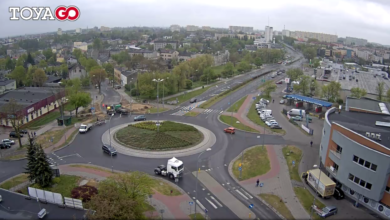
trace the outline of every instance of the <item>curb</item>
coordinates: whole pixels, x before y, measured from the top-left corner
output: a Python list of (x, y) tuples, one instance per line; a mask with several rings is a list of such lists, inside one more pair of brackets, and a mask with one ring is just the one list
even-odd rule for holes
[[(234, 161), (235, 161), (240, 157), (242, 153), (244, 153), (249, 150), (262, 145), (257, 145), (250, 147), (246, 149), (240, 153), (229, 163), (228, 170), (229, 175), (239, 184), (241, 188), (245, 189), (245, 187), (243, 187), (235, 176), (233, 175), (232, 168)], [(282, 215), (274, 208), (270, 205), (264, 200), (259, 196), (257, 194), (256, 197), (258, 199), (270, 209), (282, 219), (282, 220), (286, 220), (286, 218)], [(264, 147), (266, 146), (265, 144)]]

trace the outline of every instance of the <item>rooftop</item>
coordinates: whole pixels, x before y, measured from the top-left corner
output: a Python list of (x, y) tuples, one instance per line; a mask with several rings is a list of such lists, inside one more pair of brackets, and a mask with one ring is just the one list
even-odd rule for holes
[[(388, 103), (379, 102), (379, 101), (368, 98), (363, 98), (359, 99), (348, 97), (347, 96), (346, 105), (347, 103), (347, 108), (350, 107), (354, 108), (367, 110), (376, 112), (381, 113), (387, 113), (382, 110), (385, 110), (383, 107), (382, 108), (379, 106), (385, 106), (387, 109), (388, 110), (386, 111), (390, 110), (390, 104)], [(379, 104), (382, 103), (384, 104)]]
[(57, 90), (52, 88), (40, 87), (24, 87), (26, 88), (15, 90), (13, 90), (0, 96), (0, 106), (10, 102), (8, 101), (13, 99), (17, 101), (17, 103), (24, 106), (28, 106), (47, 98), (48, 98), (54, 94)]
[(0, 86), (5, 86), (11, 83), (15, 82), (15, 80), (1, 79), (0, 80)]
[(369, 139), (375, 142), (382, 145), (390, 150), (390, 127), (382, 126), (377, 126), (376, 123), (377, 121), (390, 123), (390, 116), (388, 115), (373, 114), (358, 112), (342, 111), (341, 114), (336, 113), (330, 114), (328, 116), (329, 121), (337, 123), (359, 134), (366, 136), (366, 132), (375, 133), (379, 133), (381, 136), (381, 140)]

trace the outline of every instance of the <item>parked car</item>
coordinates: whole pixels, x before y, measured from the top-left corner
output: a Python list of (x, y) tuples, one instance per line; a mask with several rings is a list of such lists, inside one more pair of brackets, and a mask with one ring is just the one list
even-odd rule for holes
[(282, 129), (282, 127), (278, 125), (275, 124), (273, 125), (268, 126), (272, 129)]
[(19, 132), (22, 134), (28, 134), (28, 131), (26, 130), (20, 130)]
[(135, 117), (134, 116), (134, 121), (145, 121), (146, 119), (147, 118), (143, 115), (139, 115)]
[(282, 100), (281, 99), (279, 103), (281, 104), (284, 104), (285, 102), (285, 100), (283, 99)]
[(116, 85), (115, 84), (114, 89), (121, 89), (121, 86), (120, 85)]
[(0, 149), (4, 149), (11, 148), (11, 145), (6, 143), (0, 143)]
[(332, 206), (328, 206), (322, 209), (322, 213), (320, 214), (319, 215), (324, 218), (329, 217), (329, 216), (337, 214), (338, 209), (336, 208), (338, 207)]
[(272, 119), (272, 120), (267, 121), (264, 123), (268, 126), (269, 126), (273, 123), (276, 122), (277, 124), (276, 120)]
[(2, 143), (10, 144), (8, 145), (14, 145), (15, 143), (15, 141), (13, 140), (8, 139), (4, 139), (3, 138)]
[(279, 80), (281, 81), (278, 81), (274, 84), (282, 84), (283, 82), (283, 80)]
[(111, 155), (117, 155), (117, 152), (115, 148), (109, 145), (104, 144), (102, 147), (103, 152), (108, 154)]
[[(11, 137), (16, 138), (18, 137), (18, 136), (16, 132), (15, 131), (11, 131), (9, 135), (10, 139)], [(19, 136), (22, 137), (23, 137), (23, 134), (19, 133)]]
[(261, 98), (260, 100), (260, 104), (261, 103), (269, 104), (269, 100)]
[[(292, 120), (298, 121), (302, 121), (307, 119), (300, 117), (302, 116), (295, 116), (290, 118), (294, 119)], [(312, 122), (312, 118), (308, 117), (307, 117), (309, 122)]]
[(190, 101), (190, 103), (196, 103), (197, 101), (197, 99), (196, 98), (192, 98)]
[(235, 134), (235, 128), (233, 127), (227, 127), (229, 128), (225, 128), (224, 131), (226, 133)]
[(344, 199), (345, 195), (341, 188), (337, 187), (336, 187), (333, 195), (337, 201), (338, 200)]

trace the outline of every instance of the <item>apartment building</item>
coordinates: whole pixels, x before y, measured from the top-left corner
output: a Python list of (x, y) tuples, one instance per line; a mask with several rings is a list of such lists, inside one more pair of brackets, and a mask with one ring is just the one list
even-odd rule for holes
[(194, 32), (199, 30), (200, 28), (198, 26), (192, 25), (187, 25), (186, 28), (187, 31), (190, 32)]
[(347, 36), (345, 40), (345, 44), (347, 45), (362, 46), (366, 46), (368, 42), (366, 39), (365, 39), (350, 37)]
[(202, 26), (202, 30), (208, 31), (212, 31), (212, 28), (209, 26)]
[(273, 27), (267, 26), (265, 28), (265, 42), (267, 43), (271, 43), (273, 40)]
[(322, 33), (307, 32), (299, 31), (295, 31), (292, 37), (296, 38), (297, 39), (306, 39), (306, 40), (310, 38), (316, 39), (320, 41), (321, 42), (327, 42), (331, 43), (333, 42), (337, 42), (338, 38), (337, 35), (326, 34)]
[(88, 43), (84, 42), (74, 42), (72, 51), (74, 51), (74, 49), (79, 49), (83, 51), (84, 52), (86, 52), (88, 49)]
[(102, 32), (106, 32), (111, 30), (109, 27), (101, 26), (100, 31)]
[(154, 41), (154, 50), (156, 51), (160, 49), (164, 49), (166, 45), (170, 44), (173, 47), (171, 48), (175, 50), (177, 49), (178, 41)]
[(253, 33), (254, 31), (253, 32), (253, 27), (239, 26), (229, 26), (229, 28), (230, 32), (235, 33), (237, 33), (241, 31), (241, 32), (246, 33)]
[(179, 54), (179, 52), (174, 50), (162, 49), (160, 49), (160, 57), (164, 60), (171, 60), (177, 58), (178, 58)]
[(171, 32), (176, 32), (174, 31), (180, 32), (180, 26), (178, 25), (171, 25), (170, 28)]
[(242, 40), (243, 39), (245, 38), (246, 35), (247, 39), (250, 39), (254, 40), (256, 39), (256, 35), (244, 34), (217, 34), (217, 32), (214, 36), (214, 39), (219, 40), (223, 37), (235, 38), (236, 37)]
[(129, 49), (128, 50), (128, 55), (129, 53), (130, 57), (133, 57), (135, 55), (140, 55), (148, 59), (154, 59), (158, 58), (158, 52), (156, 51), (152, 51), (144, 49), (137, 49), (131, 48)]
[(62, 29), (60, 28), (58, 28), (57, 33), (57, 35), (60, 35), (58, 36), (62, 35)]
[(326, 112), (325, 117), (319, 154), (322, 167), (326, 174), (339, 184), (346, 195), (354, 200), (356, 204), (360, 204), (386, 218), (390, 218), (390, 139), (388, 139), (390, 132), (389, 113), (390, 105), (376, 100), (366, 98), (356, 99), (348, 97), (345, 106), (345, 110), (340, 110), (336, 108), (332, 108)]

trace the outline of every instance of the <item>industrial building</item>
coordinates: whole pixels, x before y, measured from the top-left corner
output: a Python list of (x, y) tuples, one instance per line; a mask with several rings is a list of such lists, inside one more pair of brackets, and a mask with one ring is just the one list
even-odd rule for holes
[(354, 200), (356, 205), (361, 204), (373, 211), (385, 217), (390, 217), (390, 112), (389, 114), (390, 105), (376, 100), (366, 98), (358, 99), (347, 97), (345, 107), (339, 108), (332, 108), (326, 111), (319, 154), (321, 165), (326, 174), (339, 184), (346, 195)]

